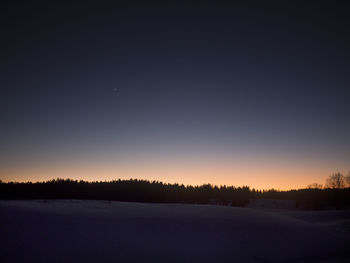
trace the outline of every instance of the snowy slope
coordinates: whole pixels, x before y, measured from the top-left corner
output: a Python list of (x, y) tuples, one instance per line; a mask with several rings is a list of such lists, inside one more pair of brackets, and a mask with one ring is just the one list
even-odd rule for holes
[(165, 262), (350, 262), (350, 252), (347, 248), (350, 240), (350, 214), (346, 211), (323, 211), (319, 212), (303, 211), (277, 211), (257, 210), (246, 208), (203, 205), (163, 204), (150, 204), (96, 201), (63, 200), (55, 201), (0, 201), (0, 246), (1, 262)]

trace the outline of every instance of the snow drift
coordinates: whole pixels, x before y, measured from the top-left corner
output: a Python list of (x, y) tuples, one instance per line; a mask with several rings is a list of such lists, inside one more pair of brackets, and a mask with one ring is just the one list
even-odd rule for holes
[(207, 205), (161, 204), (132, 203), (99, 201), (62, 200), (52, 201), (38, 200), (36, 201), (0, 201), (0, 246), (2, 262), (164, 262), (348, 262), (350, 255), (348, 248), (350, 233), (350, 211), (295, 211), (267, 210)]

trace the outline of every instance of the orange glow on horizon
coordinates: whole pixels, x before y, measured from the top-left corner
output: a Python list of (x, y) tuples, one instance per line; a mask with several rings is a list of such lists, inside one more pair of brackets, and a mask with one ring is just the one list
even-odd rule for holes
[(327, 176), (335, 170), (331, 168), (324, 167), (320, 165), (316, 168), (306, 166), (301, 164), (292, 166), (282, 162), (278, 165), (273, 165), (265, 161), (257, 162), (238, 162), (212, 161), (205, 159), (203, 160), (187, 160), (169, 161), (163, 160), (157, 163), (147, 161), (129, 162), (86, 162), (57, 164), (1, 169), (0, 174), (0, 178), (4, 181), (17, 181), (21, 182), (30, 181), (44, 181), (56, 178), (68, 178), (77, 180), (98, 181), (107, 181), (121, 179), (140, 179), (161, 181), (165, 183), (176, 183), (188, 185), (199, 185), (207, 183), (218, 185), (249, 186), (256, 189), (271, 189), (286, 190), (304, 188), (309, 184), (316, 182), (323, 184)]

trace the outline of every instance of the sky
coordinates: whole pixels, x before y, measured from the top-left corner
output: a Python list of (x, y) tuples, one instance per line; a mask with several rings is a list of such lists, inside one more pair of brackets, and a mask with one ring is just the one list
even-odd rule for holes
[(350, 3), (346, 1), (202, 1), (198, 4), (178, 1), (157, 3), (124, 1), (74, 3), (61, 1), (10, 1), (1, 4), (0, 13), (1, 26), (0, 61), (0, 179), (4, 181), (40, 181), (58, 177), (89, 180), (107, 180), (136, 178), (197, 185), (206, 183), (281, 189), (301, 188), (315, 182), (322, 184), (331, 172), (350, 172)]

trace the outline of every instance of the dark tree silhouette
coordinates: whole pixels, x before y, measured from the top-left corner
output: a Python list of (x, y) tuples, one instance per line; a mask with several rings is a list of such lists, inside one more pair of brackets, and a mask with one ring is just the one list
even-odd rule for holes
[(323, 185), (322, 187), (322, 184), (317, 183), (313, 183), (311, 184), (310, 184), (306, 187), (309, 189), (322, 189)]
[(336, 189), (340, 189), (345, 187), (345, 178), (340, 172), (332, 174), (327, 178), (326, 183), (326, 187), (329, 188)]
[(332, 187), (322, 189), (315, 187), (304, 189), (284, 191), (280, 191), (272, 189), (268, 190), (259, 190), (251, 189), (246, 186), (241, 187), (227, 186), (215, 186), (208, 184), (197, 186), (173, 184), (168, 184), (157, 181), (152, 181), (132, 179), (128, 180), (102, 181), (87, 182), (82, 180), (78, 181), (69, 179), (56, 179), (37, 183), (0, 182), (0, 199), (71, 199), (94, 200), (112, 200), (117, 201), (163, 203), (183, 203), (206, 204), (216, 204), (238, 206), (246, 206), (250, 199), (264, 198), (273, 199), (296, 200), (297, 207), (307, 209), (320, 209), (332, 207), (337, 208), (341, 208), (350, 207), (350, 188), (343, 188), (344, 184), (344, 177), (336, 174), (329, 177), (330, 181)]

